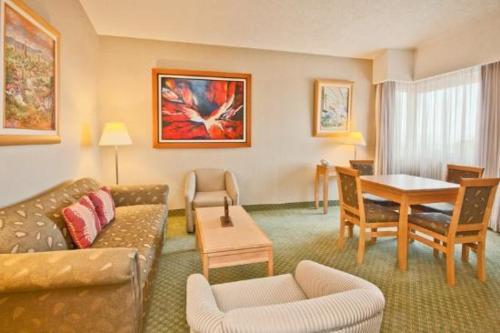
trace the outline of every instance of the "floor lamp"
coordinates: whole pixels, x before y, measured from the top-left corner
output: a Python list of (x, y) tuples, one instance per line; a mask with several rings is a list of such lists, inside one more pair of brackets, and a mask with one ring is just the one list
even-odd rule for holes
[(334, 138), (334, 142), (347, 145), (353, 145), (354, 147), (354, 160), (358, 159), (357, 158), (357, 146), (366, 146), (366, 142), (361, 132), (357, 131), (353, 131), (348, 133), (348, 135), (340, 137), (336, 137)]
[(99, 146), (114, 146), (115, 154), (115, 174), (116, 184), (119, 184), (119, 167), (118, 150), (118, 146), (131, 145), (132, 143), (131, 139), (129, 135), (126, 127), (124, 123), (114, 122), (107, 122), (105, 126), (99, 142)]

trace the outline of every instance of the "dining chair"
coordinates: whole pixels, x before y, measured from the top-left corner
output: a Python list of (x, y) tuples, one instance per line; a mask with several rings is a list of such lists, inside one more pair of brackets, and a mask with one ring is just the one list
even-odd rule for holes
[[(433, 212), (421, 213), (413, 213), (409, 215), (408, 220), (409, 238), (420, 242), (433, 248), (434, 255), (444, 253), (446, 257), (446, 278), (449, 285), (455, 286), (454, 252), (455, 244), (462, 244), (462, 261), (468, 261), (469, 248), (477, 254), (477, 276), (480, 281), (485, 281), (486, 277), (485, 264), (485, 248), (487, 228), (498, 184), (500, 178), (477, 179), (463, 178), (460, 182), (460, 186), (452, 216), (446, 214)], [(421, 235), (422, 234), (432, 238), (432, 240)]]
[[(349, 161), (351, 168), (355, 169), (359, 171), (360, 176), (366, 176), (374, 175), (375, 171), (374, 160), (351, 160)], [(372, 194), (366, 193), (364, 196), (365, 200), (381, 205), (388, 207), (393, 207), (391, 208), (399, 207), (399, 204), (381, 197)]]
[[(447, 164), (447, 172), (446, 181), (451, 183), (460, 184), (460, 180), (463, 178), (481, 178), (483, 174), (484, 168), (471, 166)], [(453, 204), (445, 202), (441, 202), (437, 203), (432, 203), (419, 205), (415, 205), (411, 206), (413, 212), (433, 212), (446, 214), (451, 216), (454, 208)]]
[[(375, 242), (378, 237), (397, 237), (397, 230), (399, 223), (399, 214), (389, 208), (364, 200), (359, 177), (360, 171), (351, 168), (341, 167), (335, 167), (338, 177), (338, 188), (340, 203), (340, 226), (338, 243), (338, 247), (341, 251), (345, 244), (345, 229), (348, 228), (349, 238), (353, 237), (353, 225), (359, 226), (359, 234), (357, 258), (357, 263), (360, 264), (363, 262), (367, 236)], [(380, 231), (379, 228), (396, 228), (396, 230), (384, 230)]]

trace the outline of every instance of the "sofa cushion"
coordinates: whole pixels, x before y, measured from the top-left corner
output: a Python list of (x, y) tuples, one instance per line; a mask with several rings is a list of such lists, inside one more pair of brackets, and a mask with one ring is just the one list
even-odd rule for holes
[(211, 286), (218, 306), (221, 311), (226, 312), (234, 309), (241, 308), (285, 303), (308, 299), (291, 274), (284, 274), (284, 275), (248, 280), (220, 284)]
[(225, 171), (222, 169), (218, 169), (212, 168), (214, 169), (199, 169), (195, 170), (196, 176), (196, 191), (204, 192), (215, 191), (220, 191), (225, 190)]
[(90, 199), (86, 194), (79, 201), (70, 205), (62, 210), (62, 213), (71, 236), (75, 245), (79, 248), (89, 248), (101, 230), (101, 223), (97, 214), (94, 206)]
[(113, 220), (115, 216), (115, 205), (109, 188), (105, 187), (105, 186), (97, 190), (90, 192), (88, 195), (94, 206), (100, 222), (100, 225), (103, 226), (107, 224)]
[(229, 205), (232, 205), (232, 200), (226, 191), (215, 191), (211, 192), (196, 192), (193, 202), (193, 207), (196, 208), (206, 207), (223, 206), (224, 204), (224, 197), (228, 197), (227, 198)]
[(140, 270), (141, 289), (147, 280), (152, 267), (156, 252), (162, 243), (163, 237), (164, 224), (166, 220), (166, 209), (165, 205), (137, 205), (135, 206), (129, 206), (117, 207), (115, 219), (110, 224), (106, 225), (92, 245), (92, 248), (125, 247), (130, 248), (136, 248), (138, 251)]

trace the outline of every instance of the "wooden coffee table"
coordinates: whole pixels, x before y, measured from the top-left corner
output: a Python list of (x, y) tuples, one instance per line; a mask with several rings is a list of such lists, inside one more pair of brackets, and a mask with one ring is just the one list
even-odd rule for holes
[(198, 247), (200, 251), (203, 274), (208, 280), (209, 269), (263, 262), (268, 262), (268, 276), (273, 275), (273, 257), (272, 242), (258, 226), (244, 209), (240, 206), (229, 206), (229, 214), (233, 223), (234, 227), (221, 227), (220, 216), (224, 215), (224, 207), (195, 208), (196, 226), (196, 238)]

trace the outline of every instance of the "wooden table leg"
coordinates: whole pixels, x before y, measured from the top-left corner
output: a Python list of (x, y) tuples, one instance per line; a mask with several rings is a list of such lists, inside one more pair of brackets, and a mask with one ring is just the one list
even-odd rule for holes
[(208, 280), (209, 278), (208, 259), (208, 255), (207, 254), (203, 254), (201, 255), (202, 261), (202, 272), (206, 279)]
[(328, 181), (329, 179), (328, 174), (326, 171), (323, 175), (323, 213), (326, 214), (328, 213), (328, 195), (329, 185)]
[(273, 252), (271, 248), (268, 252), (268, 276), (273, 276), (274, 272), (273, 256)]
[(398, 231), (398, 262), (400, 271), (407, 271), (407, 263), (408, 241), (408, 196), (404, 195), (401, 202), (400, 207), (400, 213)]
[(315, 208), (318, 209), (319, 207), (319, 193), (318, 195), (319, 187), (319, 173), (317, 169), (316, 170), (314, 185), (314, 192)]

